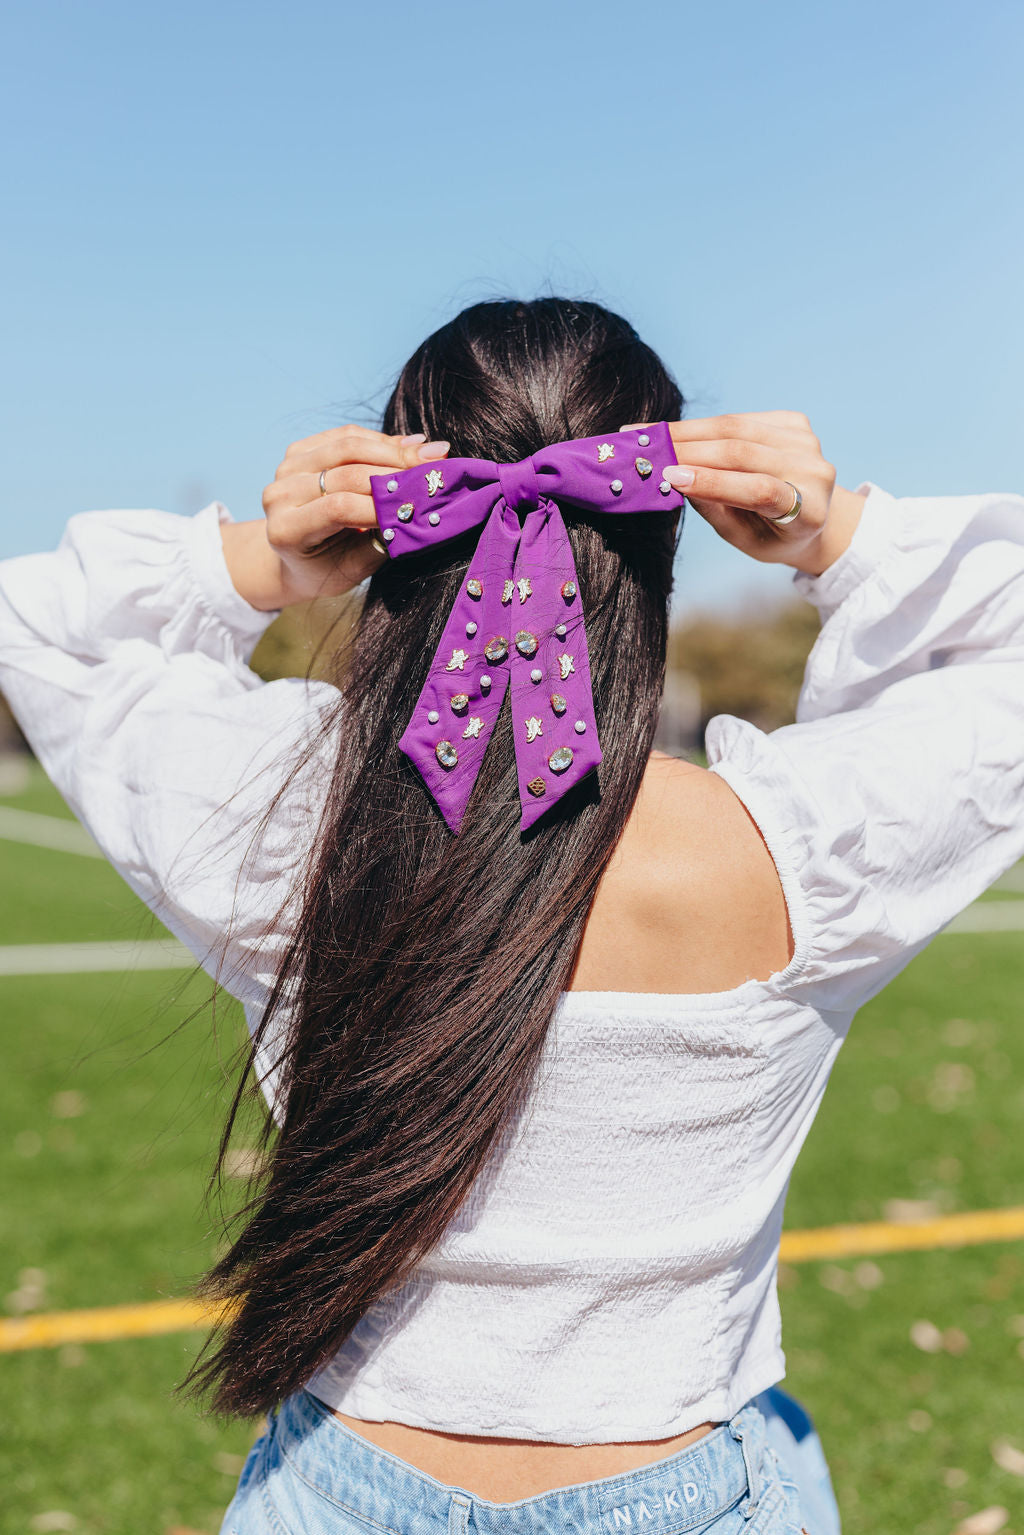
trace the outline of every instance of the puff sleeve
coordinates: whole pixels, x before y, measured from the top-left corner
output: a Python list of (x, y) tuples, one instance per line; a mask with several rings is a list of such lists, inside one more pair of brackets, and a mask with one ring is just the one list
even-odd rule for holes
[[(247, 666), (248, 657), (273, 615), (252, 609), (234, 590), (225, 563), (219, 527), (230, 515), (216, 502), (191, 519), (156, 511), (91, 512), (72, 517), (57, 550), (0, 563), (0, 688), (47, 773), (118, 872), (207, 969), (245, 1003), (251, 1024), (262, 1009), (281, 957), (285, 933), (267, 930), (286, 899), (315, 832), (325, 776), (312, 759), (294, 773), (337, 695), (330, 686), (291, 679), (264, 684)], [(262, 836), (257, 824), (286, 779), (289, 784)]]
[(1024, 496), (997, 493), (954, 497), (896, 498), (868, 481), (861, 520), (846, 552), (817, 579), (798, 573), (793, 584), (821, 613), (822, 627), (808, 660), (794, 724), (766, 734), (730, 715), (712, 718), (707, 731), (708, 763), (747, 804), (777, 862), (794, 934), (794, 959), (775, 979), (781, 990), (801, 993), (819, 1009), (850, 1014), (881, 989), (957, 914), (1024, 854)]

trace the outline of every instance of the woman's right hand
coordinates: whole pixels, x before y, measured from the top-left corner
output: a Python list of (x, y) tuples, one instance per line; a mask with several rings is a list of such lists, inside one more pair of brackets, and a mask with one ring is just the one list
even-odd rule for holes
[(369, 577), (387, 558), (370, 541), (378, 527), (369, 478), (445, 456), (447, 443), (424, 444), (422, 433), (404, 439), (355, 425), (345, 425), (290, 444), (262, 498), (266, 521), (222, 525), (225, 554), (233, 584), (252, 606), (269, 611), (316, 597), (341, 595)]
[[(782, 563), (817, 576), (846, 549), (858, 521), (864, 498), (837, 486), (835, 467), (824, 459), (820, 443), (804, 413), (781, 410), (689, 419), (669, 424), (678, 463), (664, 468), (665, 478), (680, 491), (722, 538), (758, 561)], [(784, 516), (794, 506), (793, 485), (798, 487), (802, 496), (802, 510), (795, 520), (778, 527), (771, 519)]]

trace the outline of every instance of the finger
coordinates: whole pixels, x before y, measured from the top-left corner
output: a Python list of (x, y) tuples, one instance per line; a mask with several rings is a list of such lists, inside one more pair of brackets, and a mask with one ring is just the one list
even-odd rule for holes
[(319, 497), (314, 502), (298, 505), (285, 505), (267, 510), (267, 539), (273, 547), (308, 553), (339, 532), (345, 530), (376, 531), (378, 526), (372, 498), (351, 493), (342, 493)]
[(390, 468), (403, 468), (416, 461), (416, 446), (409, 444), (403, 445), (399, 437), (356, 426), (343, 426), (290, 446), (278, 471), (279, 476), (300, 472), (317, 473), (321, 470), (350, 463), (368, 463), (376, 465), (378, 470)]
[[(794, 507), (793, 487), (783, 479), (770, 475), (695, 467), (693, 480), (682, 488), (688, 500), (717, 502), (728, 508), (738, 508), (768, 519), (785, 515)], [(805, 503), (802, 515), (792, 526), (795, 531), (791, 533), (790, 526), (775, 530), (781, 535), (803, 538), (811, 531), (817, 531), (824, 521), (824, 514)], [(664, 475), (671, 482), (677, 471), (667, 467)]]
[(752, 412), (681, 421), (669, 424), (670, 434), (676, 447), (689, 442), (722, 439), (759, 442), (768, 445), (796, 447), (797, 443), (818, 451), (820, 446), (807, 421), (802, 426), (794, 420), (779, 420), (777, 416), (792, 416), (796, 413), (756, 413)]
[(791, 445), (770, 445), (748, 438), (728, 438), (724, 439), (695, 439), (677, 449), (677, 457), (683, 459), (686, 467), (719, 468), (761, 473), (781, 478), (797, 480), (802, 475), (805, 481), (810, 482), (821, 479), (826, 471), (824, 461), (803, 442), (796, 448)]

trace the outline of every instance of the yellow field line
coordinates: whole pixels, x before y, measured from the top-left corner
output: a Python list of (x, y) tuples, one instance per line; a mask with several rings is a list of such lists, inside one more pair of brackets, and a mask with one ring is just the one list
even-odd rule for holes
[[(877, 1222), (784, 1232), (779, 1257), (790, 1264), (820, 1260), (835, 1259), (1024, 1239), (1024, 1206), (950, 1215), (911, 1224)], [(222, 1314), (218, 1306), (190, 1300), (165, 1300), (153, 1302), (42, 1314), (24, 1318), (0, 1320), (0, 1353), (77, 1343), (87, 1343), (208, 1329)]]

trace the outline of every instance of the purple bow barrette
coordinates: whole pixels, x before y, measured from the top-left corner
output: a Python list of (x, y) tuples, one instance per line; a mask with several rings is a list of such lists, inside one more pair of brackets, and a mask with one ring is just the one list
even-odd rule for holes
[(600, 762), (584, 619), (575, 564), (558, 502), (593, 513), (630, 513), (681, 509), (686, 498), (661, 478), (656, 466), (676, 463), (668, 424), (660, 423), (637, 430), (555, 444), (514, 465), (471, 458), (444, 459), (370, 480), (382, 537), (393, 559), (485, 526), (400, 747), (420, 772), (451, 830), (458, 832), (507, 689), (511, 684), (514, 739), (524, 831)]

